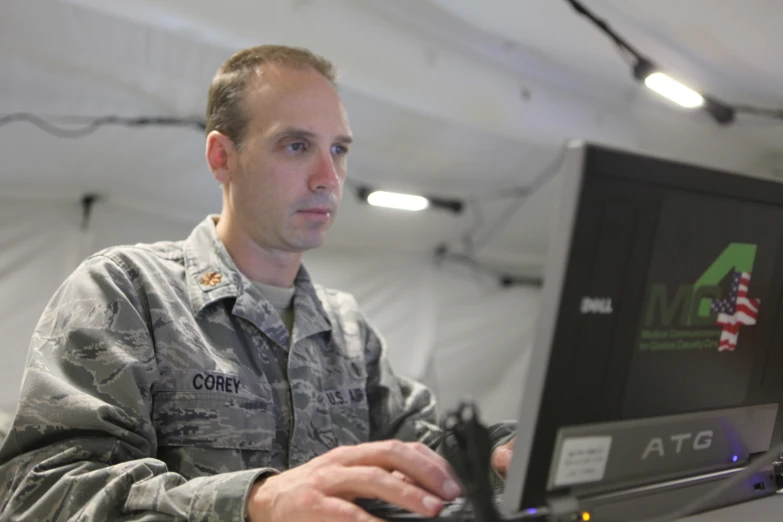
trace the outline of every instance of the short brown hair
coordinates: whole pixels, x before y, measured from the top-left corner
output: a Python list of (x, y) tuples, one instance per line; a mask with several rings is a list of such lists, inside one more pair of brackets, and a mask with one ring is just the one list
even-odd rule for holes
[(209, 90), (206, 117), (206, 133), (216, 130), (229, 137), (240, 148), (245, 136), (248, 118), (243, 108), (246, 88), (252, 77), (257, 74), (264, 64), (270, 63), (298, 69), (311, 68), (328, 79), (332, 84), (336, 84), (336, 70), (333, 64), (324, 58), (316, 55), (306, 49), (275, 45), (263, 45), (242, 50), (231, 56), (219, 69), (213, 79)]

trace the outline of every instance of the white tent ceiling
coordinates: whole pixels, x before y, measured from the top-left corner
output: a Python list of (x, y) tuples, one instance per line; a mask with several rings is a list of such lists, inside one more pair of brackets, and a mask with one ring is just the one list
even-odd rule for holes
[[(0, 6), (0, 113), (29, 112), (44, 116), (202, 116), (209, 79), (222, 61), (237, 48), (262, 43), (304, 45), (336, 62), (342, 71), (342, 90), (357, 141), (351, 156), (349, 176), (385, 187), (467, 197), (527, 185), (557, 158), (559, 148), (566, 139), (582, 138), (729, 169), (766, 174), (782, 167), (783, 124), (745, 117), (731, 127), (719, 128), (702, 113), (687, 113), (658, 100), (631, 79), (630, 71), (613, 45), (561, 0), (236, 0), (216, 2), (197, 0), (4, 0)], [(189, 222), (219, 209), (219, 191), (203, 163), (203, 137), (194, 129), (106, 127), (88, 137), (74, 140), (56, 138), (22, 122), (0, 127), (0, 194), (78, 199), (82, 193), (98, 192), (114, 203)], [(773, 0), (747, 0), (743, 2), (594, 0), (586, 2), (647, 54), (695, 86), (735, 102), (783, 106), (783, 70), (779, 53), (783, 45), (783, 4)], [(348, 195), (329, 242), (333, 247), (431, 249), (444, 240), (453, 240), (475, 222), (471, 211), (460, 217), (434, 212), (409, 215), (366, 207)], [(528, 271), (541, 266), (547, 247), (549, 212), (557, 199), (556, 184), (550, 184), (524, 203), (481, 253), (486, 260)], [(488, 227), (512, 201), (484, 201), (480, 210)]]

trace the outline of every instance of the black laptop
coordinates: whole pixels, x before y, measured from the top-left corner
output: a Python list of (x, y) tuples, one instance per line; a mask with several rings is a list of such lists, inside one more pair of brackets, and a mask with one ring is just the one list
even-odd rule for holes
[[(503, 520), (561, 520), (628, 521), (670, 514), (720, 487), (721, 493), (693, 508), (702, 511), (774, 494), (776, 479), (768, 450), (783, 439), (781, 408), (783, 383), (783, 184), (585, 144), (573, 144), (567, 148), (562, 167), (562, 193), (541, 296), (539, 321), (527, 373), (518, 377), (522, 396), (514, 454), (504, 491), (495, 501)], [(475, 520), (470, 503), (462, 499), (449, 504), (436, 520)], [(385, 520), (429, 520), (390, 506), (372, 505), (367, 509)]]

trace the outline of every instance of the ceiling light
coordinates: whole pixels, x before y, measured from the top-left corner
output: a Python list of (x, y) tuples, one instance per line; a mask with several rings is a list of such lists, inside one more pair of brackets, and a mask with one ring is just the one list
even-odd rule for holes
[(686, 108), (693, 108), (702, 107), (706, 100), (697, 92), (658, 70), (653, 63), (646, 59), (640, 58), (634, 68), (634, 76), (639, 80), (644, 81), (645, 85), (652, 90), (674, 102)]
[(646, 77), (644, 81), (647, 87), (676, 103), (686, 108), (695, 108), (703, 106), (705, 100), (700, 94), (663, 73), (656, 72)]
[(736, 114), (735, 109), (716, 99), (708, 96), (703, 96), (661, 72), (657, 68), (650, 60), (640, 57), (633, 69), (634, 77), (644, 82), (646, 86), (684, 107), (691, 108), (701, 107), (719, 123), (725, 125), (734, 121)]
[(417, 211), (426, 209), (429, 205), (429, 201), (425, 198), (421, 196), (383, 191), (372, 191), (367, 197), (367, 201), (370, 205), (404, 210)]
[(350, 183), (355, 191), (359, 201), (368, 203), (372, 205), (390, 208), (413, 211), (418, 211), (426, 209), (431, 209), (444, 210), (456, 214), (460, 214), (465, 207), (465, 203), (462, 199), (428, 195), (424, 196), (384, 191), (377, 190), (367, 185), (355, 183)]

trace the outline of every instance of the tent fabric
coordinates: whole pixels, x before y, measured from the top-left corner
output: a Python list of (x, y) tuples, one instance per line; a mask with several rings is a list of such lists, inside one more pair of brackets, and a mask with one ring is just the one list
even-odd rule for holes
[[(489, 422), (514, 417), (519, 399), (520, 379), (526, 364), (537, 307), (539, 290), (535, 288), (501, 288), (495, 280), (461, 267), (437, 264), (431, 255), (327, 248), (307, 253), (304, 261), (316, 282), (352, 293), (388, 344), (390, 359), (397, 372), (424, 382), (438, 394), (442, 411), (466, 396), (474, 398)], [(88, 230), (83, 230), (81, 204), (72, 201), (0, 199), (0, 295), (8, 296), (0, 305), (0, 335), (3, 340), (4, 364), (0, 365), (0, 409), (12, 411), (16, 404), (30, 337), (40, 314), (58, 286), (84, 257), (107, 246), (185, 238), (195, 224), (179, 223), (157, 216), (113, 205), (96, 203), (90, 217)]]

